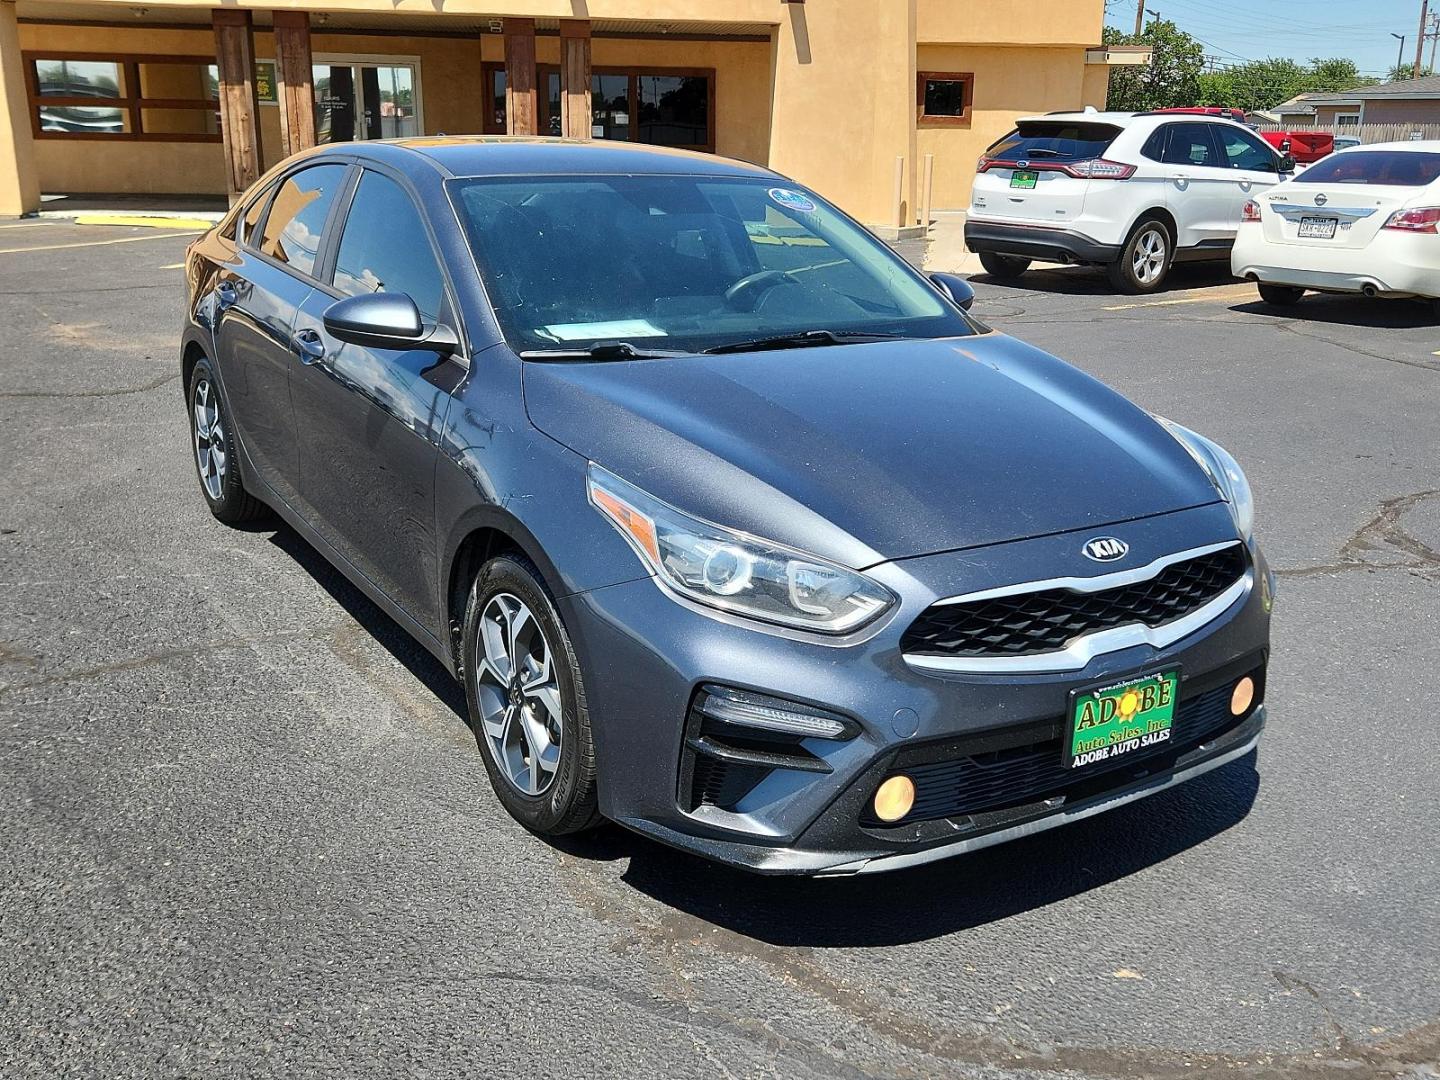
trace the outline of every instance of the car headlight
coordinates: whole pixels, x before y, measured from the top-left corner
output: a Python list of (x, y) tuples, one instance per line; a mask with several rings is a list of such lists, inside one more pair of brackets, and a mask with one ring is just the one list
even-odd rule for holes
[(1249, 542), (1253, 534), (1254, 516), (1254, 502), (1250, 486), (1241, 468), (1232, 455), (1217, 443), (1175, 422), (1157, 415), (1155, 419), (1186, 449), (1207, 474), (1228, 505), (1242, 538)]
[(614, 524), (661, 583), (679, 595), (708, 606), (771, 623), (833, 634), (851, 632), (876, 618), (896, 600), (888, 589), (864, 576), (805, 553), (691, 517), (591, 463), (587, 478), (589, 498), (594, 507)]

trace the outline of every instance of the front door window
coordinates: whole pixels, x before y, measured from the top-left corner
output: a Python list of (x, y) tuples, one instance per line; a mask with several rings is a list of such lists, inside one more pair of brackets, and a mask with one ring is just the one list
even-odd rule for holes
[(416, 65), (336, 61), (318, 63), (312, 68), (316, 107), (316, 136), (319, 143), (397, 138), (422, 134), (418, 98)]

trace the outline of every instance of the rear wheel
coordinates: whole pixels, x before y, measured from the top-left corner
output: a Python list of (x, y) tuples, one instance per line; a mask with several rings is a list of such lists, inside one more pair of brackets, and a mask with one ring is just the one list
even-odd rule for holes
[(1013, 256), (1008, 256), (990, 252), (980, 252), (979, 257), (982, 266), (989, 276), (999, 279), (1012, 279), (1017, 278), (1025, 272), (1031, 263), (1030, 259)]
[(192, 449), (203, 495), (213, 515), (223, 523), (235, 525), (265, 517), (269, 512), (268, 507), (246, 491), (241, 478), (237, 458), (234, 432), (225, 411), (210, 362), (201, 358), (193, 369), (188, 395)]
[(547, 837), (571, 834), (599, 825), (595, 753), (578, 660), (549, 592), (534, 566), (520, 555), (503, 555), (486, 562), (472, 585), (464, 621), (463, 677), (471, 723), (496, 795), (512, 817), (531, 830)]
[(1122, 293), (1139, 294), (1154, 292), (1160, 288), (1168, 274), (1173, 254), (1171, 236), (1164, 223), (1156, 219), (1148, 219), (1138, 224), (1127, 241), (1118, 259), (1106, 267), (1112, 286)]
[(1304, 296), (1304, 289), (1296, 287), (1261, 283), (1257, 285), (1260, 298), (1267, 304), (1280, 307), (1293, 306)]

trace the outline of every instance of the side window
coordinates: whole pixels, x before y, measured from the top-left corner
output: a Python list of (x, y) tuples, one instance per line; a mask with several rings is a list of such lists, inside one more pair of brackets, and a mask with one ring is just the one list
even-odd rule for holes
[(1150, 160), (1161, 162), (1165, 160), (1164, 155), (1165, 145), (1171, 125), (1162, 125), (1153, 132), (1142, 146), (1141, 154)]
[(1212, 138), (1210, 129), (1215, 125), (1196, 123), (1179, 123), (1171, 126), (1163, 159), (1166, 164), (1199, 167), (1223, 167), (1218, 158), (1218, 148)]
[(274, 190), (274, 185), (270, 184), (252, 199), (244, 213), (238, 239), (244, 242), (249, 241), (258, 244), (260, 237), (256, 232), (265, 209)]
[(1224, 150), (1228, 167), (1238, 169), (1276, 173), (1277, 169), (1276, 158), (1268, 144), (1244, 131), (1228, 127), (1218, 127), (1217, 132)]
[(443, 298), (443, 277), (420, 215), (409, 195), (395, 182), (381, 174), (367, 169), (362, 175), (344, 225), (335, 266), (334, 288), (347, 295), (387, 291), (408, 294), (424, 316), (431, 320), (438, 318)]
[(262, 253), (287, 264), (306, 275), (313, 273), (325, 221), (347, 168), (344, 164), (312, 166), (290, 176), (282, 183), (271, 204), (270, 212), (265, 219), (259, 248)]

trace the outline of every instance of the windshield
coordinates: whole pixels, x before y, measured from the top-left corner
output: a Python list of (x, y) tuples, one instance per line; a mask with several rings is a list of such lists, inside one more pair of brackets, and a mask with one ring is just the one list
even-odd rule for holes
[(1024, 158), (1041, 158), (1060, 161), (1080, 161), (1102, 156), (1121, 129), (1108, 124), (1067, 121), (1021, 121), (1017, 129), (991, 145), (984, 155), (991, 159), (1016, 160)]
[(1296, 178), (1297, 182), (1312, 183), (1357, 184), (1414, 187), (1426, 186), (1440, 179), (1440, 153), (1398, 150), (1394, 151), (1350, 151), (1330, 156), (1311, 166)]
[[(691, 352), (767, 338), (822, 330), (844, 340), (875, 336), (937, 337), (972, 334), (978, 329), (884, 244), (813, 194), (769, 180), (672, 175), (470, 178), (450, 181), (452, 196), (506, 341), (518, 352), (572, 352), (621, 341), (647, 352)], [(626, 359), (624, 350), (610, 350), (606, 359)]]

